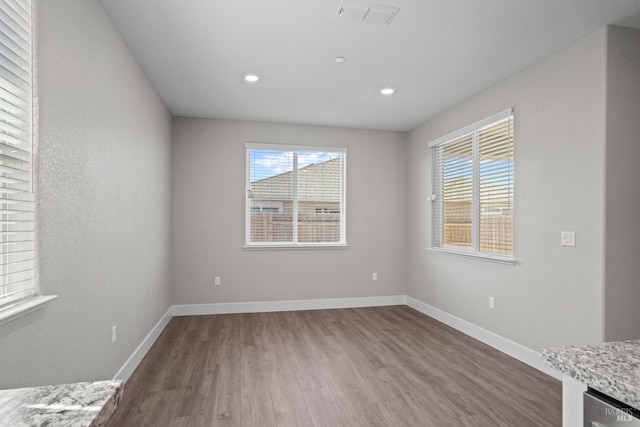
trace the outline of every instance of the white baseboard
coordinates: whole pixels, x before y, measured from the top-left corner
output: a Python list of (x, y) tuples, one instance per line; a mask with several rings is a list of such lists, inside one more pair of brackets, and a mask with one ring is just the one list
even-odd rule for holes
[(169, 322), (173, 316), (173, 307), (170, 307), (137, 348), (134, 352), (116, 374), (113, 379), (119, 379), (126, 382), (131, 375), (140, 363), (151, 347)]
[(203, 304), (173, 305), (173, 316), (179, 316), (223, 314), (267, 312), (329, 309), (367, 307), (397, 305), (406, 305), (406, 296), (402, 295), (394, 295), (390, 296), (385, 296), (354, 298), (278, 301), (262, 302), (232, 303)]
[(559, 380), (562, 380), (562, 374), (555, 370), (542, 364), (542, 358), (540, 353), (480, 327), (406, 295), (406, 304), (420, 312), (441, 322), (508, 355), (541, 371)]

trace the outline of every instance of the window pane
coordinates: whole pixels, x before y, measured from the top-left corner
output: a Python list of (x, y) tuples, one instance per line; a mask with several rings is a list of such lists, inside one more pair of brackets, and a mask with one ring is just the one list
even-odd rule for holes
[(338, 149), (323, 149), (319, 147), (294, 147), (252, 143), (247, 143), (247, 228), (246, 244), (266, 247), (282, 245), (286, 246), (324, 244), (345, 244), (345, 211), (344, 205), (346, 150)]
[(513, 254), (513, 142), (512, 117), (499, 123), (480, 130), (480, 162), (479, 173), (480, 177), (479, 222), (479, 251), (509, 255)]
[(448, 144), (442, 148), (443, 168), (443, 245), (466, 247), (472, 247), (472, 224), (473, 212), (472, 199), (473, 195), (472, 182), (473, 167), (472, 162), (472, 135), (466, 135)]
[(267, 150), (249, 150), (250, 195), (250, 242), (293, 242), (293, 171), (294, 157), (292, 152)]
[(342, 153), (302, 151), (298, 153), (298, 235), (299, 243), (341, 242), (341, 215), (343, 184), (342, 167), (343, 158)]

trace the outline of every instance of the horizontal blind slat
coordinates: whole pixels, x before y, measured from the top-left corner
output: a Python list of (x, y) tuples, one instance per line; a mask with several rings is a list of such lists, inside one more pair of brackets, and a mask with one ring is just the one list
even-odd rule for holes
[(21, 40), (26, 43), (30, 43), (30, 31), (28, 22), (12, 7), (4, 0), (0, 0), (0, 20), (3, 24), (3, 32), (17, 42)]
[(14, 121), (4, 120), (9, 118), (5, 116), (4, 118), (0, 112), (0, 132), (11, 135), (16, 138), (23, 140), (28, 138), (28, 134), (29, 130), (26, 123), (15, 120)]
[[(25, 95), (24, 91), (18, 90), (7, 82), (3, 79), (0, 78), (0, 110), (1, 110), (21, 118), (24, 120), (29, 120), (29, 103), (21, 96)], [(8, 89), (12, 89), (18, 93), (15, 93)]]
[(5, 267), (17, 263), (32, 261), (35, 262), (35, 253), (32, 251), (26, 250), (24, 251), (18, 251), (10, 253), (5, 254), (0, 258), (1, 262), (0, 263), (0, 267), (7, 268)]
[(26, 0), (1, 0), (3, 4), (7, 5), (11, 10), (11, 14), (17, 15), (23, 24), (25, 29), (27, 33), (31, 33), (29, 18), (30, 14), (30, 2)]

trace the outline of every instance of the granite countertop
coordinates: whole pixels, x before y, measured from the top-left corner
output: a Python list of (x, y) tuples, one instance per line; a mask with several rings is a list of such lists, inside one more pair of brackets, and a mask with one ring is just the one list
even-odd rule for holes
[(640, 409), (640, 340), (612, 342), (595, 345), (582, 345), (544, 349), (542, 353), (543, 363), (583, 383), (636, 409)]
[(41, 426), (72, 427), (96, 427), (103, 426), (116, 408), (122, 393), (122, 381), (100, 381), (26, 388), (9, 390), (0, 390), (0, 427)]

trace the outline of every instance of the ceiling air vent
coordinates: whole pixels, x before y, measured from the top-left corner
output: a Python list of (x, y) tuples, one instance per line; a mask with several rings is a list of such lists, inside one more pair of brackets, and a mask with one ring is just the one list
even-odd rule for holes
[(336, 15), (336, 19), (379, 24), (384, 24), (389, 25), (399, 11), (399, 8), (395, 7), (380, 5), (376, 5), (351, 1), (342, 0), (339, 5)]

